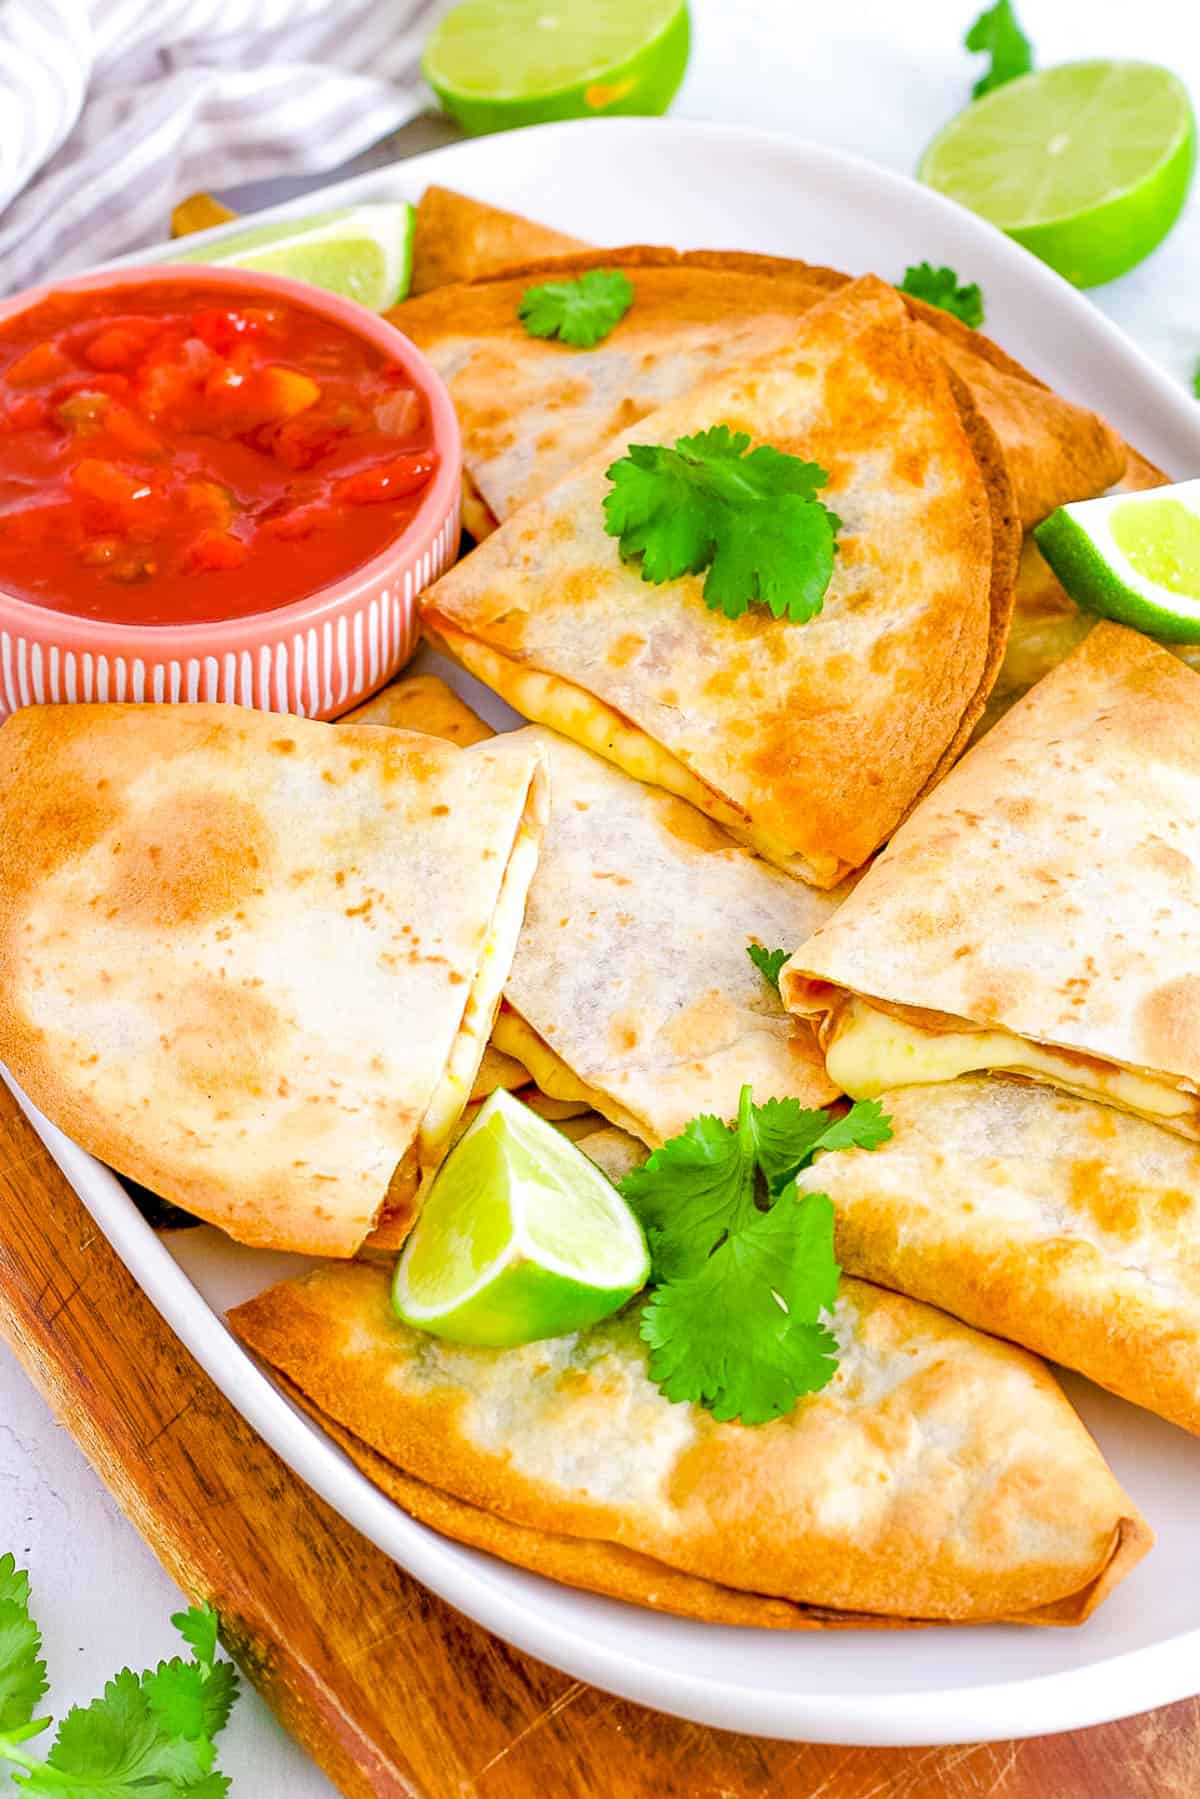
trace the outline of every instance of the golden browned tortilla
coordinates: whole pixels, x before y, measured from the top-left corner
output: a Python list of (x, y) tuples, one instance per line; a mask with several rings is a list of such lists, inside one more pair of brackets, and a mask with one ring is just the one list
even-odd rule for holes
[(510, 736), (464, 751), (430, 737), (363, 726), (337, 727), (224, 706), (76, 706), (24, 709), (0, 729), (0, 1056), (36, 1104), (85, 1148), (157, 1193), (250, 1244), (350, 1256), (365, 1239), (399, 1168), (415, 1182), (439, 1163), (471, 1091), (516, 941), (545, 815), (541, 751)]
[[(969, 1323), (1043, 1354), (1192, 1432), (1200, 1432), (1200, 1146), (1120, 1110), (1040, 1085), (971, 1075), (955, 1082), (895, 1089), (881, 1097), (894, 1134), (874, 1152), (854, 1150), (820, 1159), (797, 1178), (800, 1191), (824, 1191), (834, 1201), (837, 1257), (847, 1271), (937, 1305)], [(580, 1144), (594, 1158), (605, 1149), (599, 1131)]]
[(789, 1007), (819, 1021), (831, 1075), (855, 1096), (997, 1068), (1108, 1101), (1193, 1137), (1200, 1128), (1200, 676), (1143, 636), (1105, 621), (1096, 624), (1082, 645), (1018, 703), (919, 807), (839, 911), (793, 956), (781, 983)]
[(366, 724), (391, 727), (428, 734), (465, 747), (484, 741), (495, 733), (446, 682), (431, 674), (409, 674), (390, 683), (338, 721), (339, 725)]
[[(680, 252), (645, 246), (628, 246), (536, 263), (472, 285), (441, 289), (395, 308), (392, 318), (428, 354), (449, 385), (461, 421), (471, 496), (470, 530), (482, 537), (490, 516), (502, 522), (523, 502), (540, 495), (609, 438), (720, 369), (766, 350), (787, 350), (798, 313), (848, 286), (848, 275), (803, 263), (733, 252)], [(1126, 463), (1126, 446), (1098, 415), (1055, 394), (985, 337), (938, 309), (904, 296), (904, 304), (961, 378), (1001, 444), (1025, 527), (1066, 501), (1091, 497), (1118, 480)], [(521, 296), (540, 279), (570, 279), (594, 266), (620, 268), (635, 285), (635, 303), (598, 347), (586, 350), (528, 336), (517, 315)]]
[(1009, 617), (1018, 540), (1009, 485), (994, 437), (893, 290), (869, 277), (798, 317), (790, 346), (716, 375), (638, 426), (639, 440), (671, 443), (682, 434), (720, 423), (820, 464), (831, 477), (823, 496), (843, 520), (833, 577), (820, 616), (800, 626), (755, 607), (733, 620), (705, 605), (697, 576), (657, 586), (644, 582), (604, 530), (605, 469), (629, 441), (620, 437), (541, 500), (523, 509), (422, 597), (426, 634), (525, 714), (692, 802), (766, 857), (819, 886), (831, 887), (868, 858), (965, 743), (999, 665)]
[[(237, 1307), (229, 1317), (235, 1332), (359, 1450), (364, 1446), (400, 1471), (388, 1489), (442, 1530), (596, 1590), (698, 1615), (777, 1623), (982, 1621), (1080, 1622), (1150, 1546), (1151, 1534), (1042, 1363), (921, 1305), (857, 1281), (843, 1281), (834, 1320), (842, 1357), (831, 1385), (767, 1426), (719, 1423), (699, 1407), (667, 1401), (647, 1375), (636, 1304), (590, 1332), (500, 1351), (464, 1348), (411, 1331), (391, 1313), (388, 1269), (362, 1263), (324, 1266)], [(738, 1594), (758, 1603), (738, 1616)], [(430, 1491), (452, 1503), (431, 1507)]]
[(510, 265), (528, 262), (531, 258), (552, 256), (581, 249), (581, 240), (518, 215), (433, 184), (426, 189), (415, 210), (411, 294), (420, 295), (430, 289), (483, 276)]

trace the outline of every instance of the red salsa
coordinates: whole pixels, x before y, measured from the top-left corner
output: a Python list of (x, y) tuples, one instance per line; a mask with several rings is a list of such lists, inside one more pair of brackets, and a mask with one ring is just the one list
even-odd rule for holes
[(414, 514), (437, 463), (425, 403), (401, 367), (356, 333), (291, 300), (249, 304), (244, 290), (195, 284), (62, 292), (0, 324), (0, 590), (67, 614), (137, 624), (193, 623), (231, 619), (292, 604), (364, 564), (396, 538)]

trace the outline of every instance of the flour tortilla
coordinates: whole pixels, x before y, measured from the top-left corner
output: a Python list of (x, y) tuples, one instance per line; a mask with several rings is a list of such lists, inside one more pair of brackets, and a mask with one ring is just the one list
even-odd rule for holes
[(818, 886), (832, 887), (867, 859), (965, 743), (994, 677), (1008, 625), (1018, 542), (1010, 491), (995, 440), (893, 291), (869, 276), (798, 319), (791, 347), (717, 376), (637, 426), (637, 441), (673, 443), (683, 433), (720, 423), (820, 463), (832, 477), (824, 496), (844, 522), (833, 579), (820, 617), (800, 626), (755, 607), (734, 621), (705, 605), (698, 576), (654, 587), (622, 559), (602, 524), (607, 467), (630, 440), (620, 437), (540, 501), (527, 507), (422, 596), (426, 633), (528, 717), (556, 728), (636, 775), (689, 799), (764, 856)]
[(440, 186), (429, 186), (415, 208), (411, 294), (415, 296), (435, 288), (489, 274), (510, 265), (524, 263), (535, 257), (555, 256), (582, 248), (581, 240)]
[[(964, 1031), (1002, 1031), (1026, 1043), (1068, 1053), (1074, 1087), (1110, 1082), (1123, 1071), (1152, 1082), (1180, 1115), (1160, 1120), (1187, 1135), (1200, 1136), (1200, 833), (1200, 676), (1141, 635), (1104, 621), (984, 738), (909, 820), (841, 908), (784, 968), (781, 985), (788, 1006), (819, 1021), (827, 1047), (845, 1030), (847, 994), (861, 996), (872, 1012), (896, 1015), (928, 1043)], [(932, 1078), (920, 1071), (883, 1081), (885, 1086)]]
[[(827, 1192), (835, 1207), (837, 1257), (846, 1271), (939, 1306), (971, 1324), (1046, 1355), (1192, 1432), (1200, 1432), (1200, 1147), (1139, 1118), (1041, 1086), (977, 1076), (939, 1085), (897, 1089), (881, 1099), (893, 1136), (875, 1151), (851, 1150), (820, 1158), (797, 1178), (799, 1189)], [(580, 1146), (594, 1155), (590, 1136)]]
[[(716, 372), (768, 350), (787, 354), (799, 314), (848, 286), (850, 276), (805, 263), (735, 252), (680, 252), (647, 246), (627, 246), (541, 261), (469, 286), (448, 287), (401, 305), (390, 316), (428, 355), (450, 387), (463, 430), (465, 464), (471, 487), (470, 529), (476, 537), (546, 491), (607, 440)], [(1097, 414), (1054, 393), (993, 343), (940, 310), (905, 296), (910, 315), (968, 388), (1003, 449), (1022, 524), (1028, 529), (1061, 503), (1092, 497), (1117, 481), (1126, 465), (1126, 445)], [(600, 346), (586, 350), (530, 336), (517, 317), (523, 292), (542, 281), (574, 278), (593, 267), (623, 269), (635, 286), (635, 303)]]
[[(822, 1106), (836, 1097), (810, 1026), (788, 1017), (775, 990), (750, 962), (747, 945), (791, 947), (832, 915), (843, 894), (818, 894), (766, 864), (682, 799), (639, 782), (553, 732), (531, 727), (517, 735), (541, 747), (549, 771), (553, 806), (495, 1033), (550, 1093), (562, 1068), (596, 1110), (653, 1146), (676, 1134), (698, 1113), (735, 1117), (741, 1085), (750, 1082), (759, 1098), (793, 1096), (806, 1106)], [(513, 1033), (513, 1014), (526, 1030)]]
[(0, 1056), (36, 1104), (76, 1141), (126, 1175), (247, 1244), (348, 1256), (362, 1243), (395, 1179), (416, 1187), (437, 1165), (470, 1092), (514, 945), (546, 809), (539, 749), (508, 737), (464, 752), (433, 738), (363, 726), (338, 727), (222, 706), (76, 706), (21, 710), (0, 729)]
[(453, 1501), (433, 1523), (509, 1558), (613, 1595), (646, 1601), (660, 1567), (659, 1604), (721, 1617), (724, 1593), (783, 1602), (816, 1614), (772, 1618), (779, 1623), (984, 1621), (1079, 1623), (1147, 1549), (1151, 1535), (1045, 1366), (1024, 1352), (979, 1334), (929, 1308), (859, 1282), (844, 1280), (835, 1316), (842, 1361), (831, 1385), (767, 1426), (721, 1425), (697, 1407), (667, 1401), (647, 1377), (637, 1303), (588, 1333), (501, 1351), (466, 1349), (408, 1330), (391, 1313), (387, 1269), (362, 1263), (325, 1266), (235, 1308), (229, 1320), (237, 1335), (324, 1417), (401, 1472), (391, 1491), (413, 1509), (431, 1489)]

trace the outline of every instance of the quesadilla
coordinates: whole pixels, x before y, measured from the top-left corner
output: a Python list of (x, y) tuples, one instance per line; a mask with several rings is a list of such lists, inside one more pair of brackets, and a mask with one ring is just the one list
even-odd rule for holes
[(1101, 621), (1071, 656), (1018, 703), (917, 810), (836, 915), (799, 949), (780, 979), (788, 1007), (818, 1022), (830, 1074), (854, 1098), (984, 1070), (1000, 1070), (1104, 1101), (1196, 1138), (1200, 1130), (1200, 676), (1138, 633)]
[(493, 731), (448, 685), (436, 676), (425, 674), (406, 674), (383, 688), (338, 721), (339, 725), (362, 724), (385, 726), (432, 735), (465, 748), (493, 737)]
[[(538, 497), (612, 437), (711, 375), (755, 355), (789, 350), (800, 314), (845, 289), (852, 278), (836, 271), (777, 258), (728, 252), (678, 252), (641, 245), (561, 257), (466, 286), (448, 287), (402, 304), (388, 316), (427, 353), (450, 388), (461, 424), (472, 503), (466, 523), (477, 538), (529, 500)], [(1060, 503), (1095, 496), (1119, 478), (1126, 463), (1126, 446), (1098, 415), (1055, 394), (985, 337), (936, 308), (902, 295), (911, 317), (963, 381), (1002, 445), (1023, 525), (1031, 528)], [(529, 336), (518, 318), (524, 291), (541, 281), (573, 279), (596, 267), (622, 270), (634, 284), (635, 302), (605, 341), (589, 350)]]
[(799, 1190), (826, 1192), (834, 1203), (837, 1257), (847, 1271), (939, 1306), (966, 1322), (1051, 1357), (1125, 1398), (1195, 1432), (1200, 1432), (1200, 1149), (1179, 1136), (1121, 1111), (1035, 1085), (971, 1075), (953, 1083), (894, 1090), (882, 1098), (893, 1136), (871, 1153), (855, 1149), (821, 1158), (796, 1178)]
[(431, 289), (487, 275), (508, 266), (584, 248), (580, 240), (503, 209), (491, 206), (435, 184), (426, 189), (415, 209), (410, 295), (419, 295)]
[[(726, 372), (655, 414), (500, 529), (421, 597), (426, 634), (524, 714), (595, 750), (633, 775), (686, 798), (767, 858), (818, 886), (831, 887), (868, 858), (965, 743), (993, 679), (1007, 629), (1018, 542), (1009, 486), (993, 437), (891, 288), (868, 277), (801, 319), (790, 348)], [(717, 423), (820, 465), (831, 476), (822, 496), (842, 521), (833, 575), (820, 615), (801, 625), (754, 607), (732, 619), (705, 604), (697, 575), (651, 586), (604, 531), (605, 468), (633, 442), (662, 444)]]
[(254, 1298), (229, 1314), (235, 1333), (336, 1427), (351, 1453), (363, 1444), (406, 1477), (391, 1488), (402, 1504), (432, 1490), (454, 1502), (431, 1521), (536, 1569), (545, 1538), (549, 1569), (575, 1584), (712, 1618), (745, 1617), (746, 1596), (788, 1604), (753, 1622), (981, 1621), (1080, 1622), (1149, 1547), (1151, 1535), (1047, 1369), (1031, 1355), (979, 1334), (925, 1306), (855, 1281), (843, 1281), (834, 1320), (842, 1361), (830, 1385), (772, 1423), (755, 1427), (716, 1422), (705, 1410), (667, 1400), (648, 1378), (637, 1303), (589, 1332), (500, 1351), (464, 1348), (408, 1329), (391, 1312), (388, 1270), (367, 1264), (327, 1265)]
[(752, 964), (746, 948), (786, 946), (801, 941), (833, 912), (841, 896), (816, 893), (770, 867), (681, 799), (636, 781), (555, 733), (533, 728), (517, 734), (542, 747), (554, 802), (492, 1042), (527, 1068), (543, 1093), (585, 1103), (652, 1146), (675, 1134), (700, 1112), (735, 1117), (740, 1087), (750, 1081), (760, 1096), (794, 1096), (807, 1106), (823, 1106), (836, 1097), (810, 1026), (787, 1015), (775, 989)]
[(347, 1256), (360, 1246), (391, 1190), (412, 1193), (440, 1162), (475, 1079), (518, 934), (545, 814), (541, 750), (507, 736), (465, 752), (432, 738), (362, 726), (337, 727), (223, 706), (75, 706), (18, 711), (0, 730), (0, 1056), (34, 1102), (84, 1147), (166, 1199), (250, 1244)]

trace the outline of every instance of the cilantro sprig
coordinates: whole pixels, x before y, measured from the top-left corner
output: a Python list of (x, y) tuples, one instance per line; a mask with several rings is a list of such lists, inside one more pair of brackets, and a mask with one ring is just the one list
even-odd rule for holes
[(1011, 0), (996, 0), (994, 4), (982, 11), (969, 28), (964, 39), (965, 48), (970, 52), (987, 54), (990, 58), (990, 68), (973, 84), (972, 95), (977, 99), (1032, 69), (1034, 65), (1032, 46), (1018, 23)]
[(23, 1791), (60, 1799), (89, 1795), (96, 1799), (225, 1799), (230, 1781), (216, 1769), (214, 1737), (224, 1728), (238, 1692), (238, 1677), (232, 1663), (217, 1661), (217, 1617), (210, 1606), (173, 1615), (172, 1621), (192, 1650), (193, 1659), (174, 1658), (138, 1675), (127, 1667), (105, 1686), (103, 1695), (86, 1707), (73, 1707), (62, 1720), (44, 1761), (31, 1756), (23, 1746), (50, 1727), (51, 1718), (33, 1716), (48, 1687), (39, 1631), (31, 1616), (28, 1577), (8, 1554), (0, 1558), (0, 1760), (13, 1768), (13, 1781)]
[(747, 955), (752, 964), (774, 990), (779, 992), (779, 979), (783, 967), (789, 959), (791, 952), (783, 948), (769, 950), (755, 943), (749, 943), (747, 947)]
[(926, 260), (919, 264), (908, 266), (903, 279), (898, 285), (900, 291), (922, 300), (953, 315), (972, 328), (979, 328), (984, 320), (984, 306), (981, 288), (977, 283), (960, 284), (956, 271), (948, 266), (935, 267)]
[(815, 497), (828, 480), (826, 470), (764, 443), (750, 450), (750, 436), (721, 424), (666, 445), (634, 445), (605, 471), (613, 489), (604, 499), (604, 529), (618, 540), (623, 559), (641, 558), (642, 580), (658, 584), (708, 570), (702, 593), (708, 607), (736, 620), (755, 602), (767, 606), (774, 617), (803, 623), (820, 612), (832, 574), (839, 517)]
[(837, 1343), (822, 1316), (834, 1309), (840, 1272), (833, 1250), (833, 1205), (825, 1193), (797, 1194), (795, 1177), (819, 1153), (857, 1146), (872, 1149), (892, 1135), (877, 1100), (855, 1103), (841, 1119), (786, 1098), (755, 1105), (748, 1085), (741, 1092), (736, 1124), (705, 1115), (697, 1118), (621, 1182), (620, 1190), (643, 1224), (651, 1253), (653, 1290), (643, 1310), (640, 1333), (650, 1349), (649, 1373), (668, 1399), (702, 1404), (719, 1420), (765, 1423), (788, 1412), (802, 1395), (821, 1390), (837, 1370)]
[(540, 338), (553, 338), (577, 348), (593, 348), (607, 337), (628, 311), (634, 299), (634, 286), (622, 271), (597, 269), (588, 271), (576, 279), (550, 282), (526, 289), (518, 306), (518, 315), (528, 334)]

